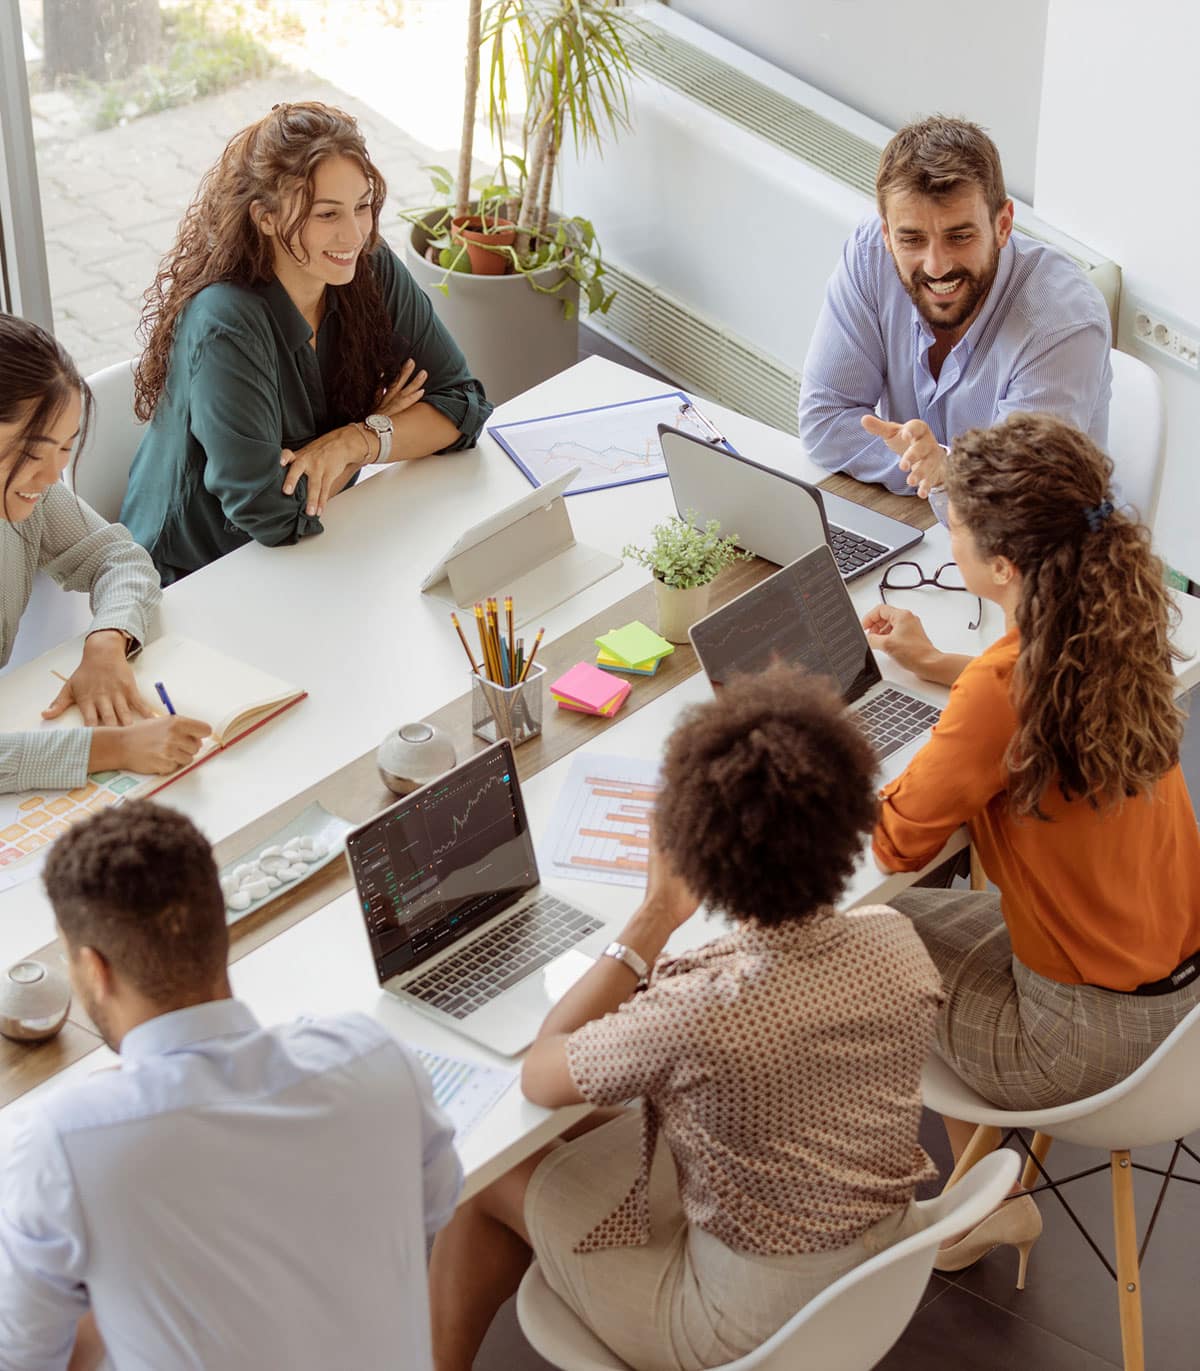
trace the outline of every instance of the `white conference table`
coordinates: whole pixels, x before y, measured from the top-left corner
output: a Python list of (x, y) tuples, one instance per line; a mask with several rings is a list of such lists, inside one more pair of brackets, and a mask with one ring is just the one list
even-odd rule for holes
[[(165, 592), (163, 630), (188, 633), (308, 687), (310, 699), (216, 761), (165, 790), (160, 798), (190, 814), (215, 842), (362, 753), (400, 721), (428, 714), (467, 689), (462, 653), (442, 603), (418, 594), (420, 579), (456, 536), (480, 517), (529, 489), (526, 479), (487, 436), (475, 452), (387, 469), (330, 504), (324, 535), (288, 549), (244, 548)], [(378, 987), (356, 898), (351, 891), (232, 965), (232, 988), (265, 1022), (354, 1008), (374, 1014), (404, 1041), (494, 1065), (514, 1065), (406, 1007)], [(470, 1194), (558, 1133), (587, 1109), (548, 1111), (524, 1101), (515, 1085), (460, 1145)], [(659, 479), (569, 500), (577, 538), (617, 554), (673, 509), (668, 481)], [(498, 420), (524, 418), (661, 392), (661, 383), (594, 357), (501, 407)], [(680, 709), (709, 695), (706, 679), (699, 673), (631, 715), (619, 716), (581, 751), (655, 758)], [(1000, 611), (986, 602), (979, 631), (967, 629), (975, 601), (963, 594), (927, 588), (897, 596), (897, 602), (919, 611), (935, 643), (949, 651), (976, 653), (1003, 632)], [(824, 476), (793, 438), (719, 407), (704, 406), (736, 447), (760, 462), (818, 481)], [(48, 942), (54, 928), (40, 888), (32, 883), (0, 896), (0, 966)], [(547, 637), (558, 636), (645, 583), (646, 571), (628, 564), (546, 616)], [(535, 840), (544, 832), (574, 752), (537, 774), (522, 787)], [(637, 890), (604, 884), (552, 880), (557, 893), (619, 919), (637, 906)], [(864, 852), (846, 893), (845, 906), (886, 901), (921, 874), (883, 876)], [(1177, 637), (1190, 656), (1179, 668), (1181, 689), (1200, 679), (1200, 602), (1178, 596), (1184, 619)], [(936, 526), (909, 555), (929, 572), (950, 558), (946, 531)], [(22, 1097), (23, 1102), (113, 1060), (101, 1049)], [(672, 945), (695, 944), (718, 932), (719, 923), (700, 914), (681, 929)], [(852, 583), (852, 599), (863, 612), (878, 600), (876, 577)], [(915, 679), (884, 657), (884, 677), (917, 687)], [(921, 684), (927, 698), (943, 701), (946, 691)], [(885, 774), (894, 774), (907, 754), (890, 759)], [(946, 846), (947, 854), (966, 843), (961, 833)]]

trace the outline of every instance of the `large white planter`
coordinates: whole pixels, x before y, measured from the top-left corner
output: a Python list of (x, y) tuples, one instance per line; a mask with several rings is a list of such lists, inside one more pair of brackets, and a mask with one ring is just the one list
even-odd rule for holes
[(691, 588), (681, 588), (668, 586), (656, 577), (654, 581), (657, 606), (658, 630), (661, 636), (673, 643), (681, 644), (688, 642), (688, 629), (707, 613), (711, 583)]
[[(425, 259), (426, 230), (415, 224), (406, 244), (405, 259), (407, 268), (429, 297), (435, 310), (463, 352), (473, 375), (482, 383), (490, 402), (498, 405), (574, 364), (578, 359), (578, 286), (569, 280), (556, 295), (541, 295), (521, 276), (479, 276), (451, 273)], [(534, 274), (542, 285), (551, 286), (563, 275), (557, 267)], [(563, 300), (570, 298), (576, 309), (570, 320), (564, 317)], [(445, 296), (436, 286), (446, 278), (450, 292)]]

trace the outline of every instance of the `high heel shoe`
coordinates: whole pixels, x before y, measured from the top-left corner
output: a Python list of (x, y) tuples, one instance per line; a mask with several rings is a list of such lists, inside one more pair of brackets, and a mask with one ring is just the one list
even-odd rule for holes
[(1043, 1224), (1039, 1209), (1030, 1195), (1024, 1194), (1006, 1201), (951, 1246), (940, 1249), (933, 1264), (935, 1270), (944, 1272), (963, 1270), (1001, 1245), (1013, 1245), (1020, 1255), (1016, 1288), (1023, 1291), (1030, 1250), (1042, 1232)]

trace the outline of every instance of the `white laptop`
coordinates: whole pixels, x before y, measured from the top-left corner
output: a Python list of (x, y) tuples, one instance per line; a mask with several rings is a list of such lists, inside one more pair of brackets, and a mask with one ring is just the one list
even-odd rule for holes
[(517, 1055), (532, 1041), (550, 1008), (593, 962), (617, 931), (615, 925), (542, 889), (510, 743), (500, 740), (348, 834), (345, 844), (381, 986), (424, 1014), (503, 1055)]
[(924, 742), (941, 708), (918, 694), (884, 681), (829, 547), (823, 543), (691, 627), (689, 638), (713, 687), (723, 685), (732, 675), (760, 671), (777, 659), (804, 666), (809, 672), (832, 679), (885, 764), (884, 779), (897, 775)]
[(464, 532), (424, 578), (420, 590), (462, 608), (502, 590), (513, 597), (519, 624), (543, 618), (546, 612), (620, 567), (621, 559), (576, 541), (563, 494), (580, 469), (575, 466), (544, 485), (533, 489)]
[(684, 431), (660, 424), (658, 431), (678, 513), (695, 511), (700, 522), (718, 519), (723, 532), (736, 533), (740, 546), (767, 560), (785, 566), (821, 542), (829, 542), (842, 577), (848, 581), (879, 567), (895, 555), (916, 545), (924, 536), (921, 530), (816, 487), (798, 478), (760, 464)]

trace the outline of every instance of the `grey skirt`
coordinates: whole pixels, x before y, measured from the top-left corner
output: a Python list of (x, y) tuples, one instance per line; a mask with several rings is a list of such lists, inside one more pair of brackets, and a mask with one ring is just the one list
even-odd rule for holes
[(524, 1220), (547, 1283), (591, 1330), (634, 1371), (699, 1371), (736, 1360), (763, 1342), (818, 1293), (861, 1262), (922, 1228), (922, 1213), (914, 1204), (898, 1210), (848, 1245), (835, 1251), (791, 1256), (760, 1256), (738, 1252), (688, 1222), (682, 1210), (672, 1154), (660, 1137), (650, 1176), (651, 1243), (576, 1254), (573, 1247), (623, 1200), (638, 1173), (641, 1139), (640, 1110), (635, 1109), (552, 1150), (533, 1173), (526, 1192)]
[(996, 893), (912, 888), (889, 902), (910, 918), (943, 977), (946, 998), (936, 1024), (936, 1050), (971, 1087), (996, 1105), (1015, 1110), (1049, 1108), (1094, 1095), (1118, 1083), (1138, 1068), (1200, 1000), (1200, 981), (1163, 996), (1137, 996), (1090, 986), (1058, 983), (1033, 972), (1014, 956)]

